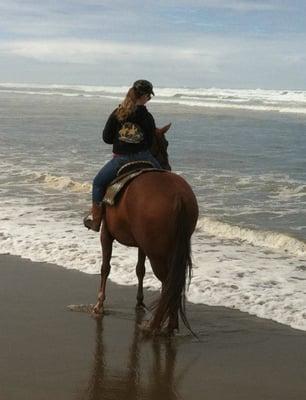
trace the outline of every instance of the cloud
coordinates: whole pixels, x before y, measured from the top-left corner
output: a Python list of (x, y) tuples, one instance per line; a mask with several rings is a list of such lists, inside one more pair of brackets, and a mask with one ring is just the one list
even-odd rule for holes
[(159, 0), (159, 4), (163, 5), (195, 7), (203, 9), (207, 8), (212, 9), (218, 9), (248, 12), (255, 11), (262, 11), (283, 10), (288, 7), (284, 1), (270, 0), (263, 1), (259, 0), (181, 0), (165, 1)]
[(0, 42), (0, 52), (7, 54), (35, 60), (48, 63), (65, 63), (88, 64), (94, 64), (107, 61), (110, 62), (123, 63), (127, 62), (138, 63), (151, 62), (155, 60), (160, 60), (171, 63), (176, 62), (193, 63), (197, 63), (199, 59), (208, 67), (212, 67), (216, 64), (218, 56), (218, 50), (212, 48), (208, 49), (189, 47), (154, 45), (148, 45), (140, 43), (131, 43), (107, 41), (67, 39), (59, 39), (55, 40), (38, 40), (18, 41)]
[[(131, 2), (127, 8), (127, 3), (120, 0), (116, 1), (104, 1), (96, 2), (94, 1), (62, 0), (62, 2), (46, 0), (40, 3), (31, 1), (23, 2), (12, 0), (12, 3), (0, 0), (0, 23), (1, 29), (0, 38), (4, 35), (8, 37), (18, 38), (22, 39), (27, 38), (71, 38), (71, 37), (83, 39), (114, 39), (130, 37), (132, 40), (136, 35), (150, 41), (150, 37), (154, 36), (155, 32), (160, 33), (161, 31), (168, 30), (168, 26), (164, 24), (162, 18), (157, 16), (155, 10), (148, 12), (142, 4), (137, 8), (135, 3)], [(153, 2), (151, 7), (155, 7)]]
[(191, 42), (190, 37), (185, 40), (181, 40), (179, 44), (147, 44), (140, 42), (94, 40), (62, 39), (62, 38), (43, 40), (32, 39), (20, 41), (21, 40), (0, 41), (0, 54), (8, 55), (49, 64), (73, 64), (96, 65), (106, 64), (119, 66), (122, 70), (129, 65), (137, 67), (165, 65), (175, 68), (181, 67), (187, 69), (202, 69), (203, 73), (215, 73), (228, 70), (239, 70), (239, 65), (248, 65), (248, 69), (259, 69), (264, 66), (268, 68), (275, 64), (275, 68), (278, 68), (277, 64), (292, 65), (304, 65), (305, 57), (301, 50), (305, 44), (305, 36), (284, 37), (282, 40), (270, 38), (252, 39), (247, 37), (239, 38), (234, 36), (228, 37), (213, 34), (202, 37), (193, 37)]
[[(230, 12), (245, 13), (275, 11), (283, 11), (290, 7), (289, 1), (265, 0), (163, 0), (136, 0), (127, 2), (123, 0), (102, 0), (98, 1), (84, 0), (45, 0), (41, 3), (33, 0), (24, 1), (18, 0), (0, 0), (0, 21), (2, 32), (21, 36), (24, 35), (36, 37), (59, 36), (72, 36), (81, 37), (85, 35), (98, 38), (102, 35), (133, 35), (144, 36), (148, 39), (161, 31), (169, 31), (169, 25), (177, 20), (176, 10), (182, 10), (185, 22), (189, 19), (187, 14), (193, 11), (203, 13), (207, 10), (217, 10), (219, 14)], [(219, 21), (207, 21), (205, 17), (203, 27), (207, 22), (212, 24)], [(200, 19), (206, 15), (199, 14)], [(198, 25), (202, 21), (197, 21)]]
[[(121, 0), (45, 0), (41, 3), (33, 0), (0, 0), (0, 61), (2, 69), (2, 79), (36, 78), (65, 82), (64, 80), (85, 83), (94, 77), (97, 83), (108, 75), (114, 84), (132, 79), (136, 76), (151, 76), (165, 86), (172, 84), (228, 86), (262, 86), (260, 82), (275, 82), (277, 78), (281, 86), (295, 75), (297, 81), (306, 80), (306, 73), (297, 71), (305, 71), (305, 31), (304, 22), (298, 13), (293, 12), (296, 2), (269, 0), (153, 0), (144, 1), (136, 0), (129, 2)], [(286, 23), (290, 15), (292, 23), (289, 27)], [(291, 15), (283, 11), (290, 10)]]
[(42, 41), (38, 40), (0, 42), (0, 62), (3, 68), (0, 81), (25, 82), (121, 85), (126, 85), (140, 77), (146, 77), (159, 86), (180, 86), (243, 88), (277, 88), (281, 89), (292, 88), (300, 89), (305, 88), (306, 76), (306, 60), (301, 49), (305, 48), (306, 36), (285, 37), (281, 40), (252, 39), (245, 37), (227, 37), (216, 35), (210, 35), (205, 37), (193, 38), (192, 47), (189, 40), (181, 41), (179, 45), (155, 44), (147, 46), (140, 42), (109, 41), (62, 39)]

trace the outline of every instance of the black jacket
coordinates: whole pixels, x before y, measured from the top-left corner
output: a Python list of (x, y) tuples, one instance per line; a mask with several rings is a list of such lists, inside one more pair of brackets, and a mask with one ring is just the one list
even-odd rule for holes
[[(119, 122), (115, 114), (116, 110), (112, 112), (107, 121), (103, 131), (103, 139), (105, 143), (109, 144), (113, 144), (113, 153), (118, 154), (125, 154), (134, 153), (145, 150), (149, 150), (152, 144), (153, 138), (154, 133), (156, 128), (154, 119), (145, 106), (137, 106), (136, 111), (132, 114), (123, 122)], [(119, 140), (119, 131), (125, 122), (129, 122), (136, 123), (141, 129), (143, 133), (143, 140), (139, 143), (127, 143)]]

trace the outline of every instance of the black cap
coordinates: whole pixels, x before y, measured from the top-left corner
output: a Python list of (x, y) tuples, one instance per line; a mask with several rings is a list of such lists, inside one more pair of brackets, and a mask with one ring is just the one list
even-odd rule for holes
[(134, 82), (133, 87), (140, 95), (151, 94), (154, 96), (153, 87), (152, 83), (146, 80), (138, 80)]

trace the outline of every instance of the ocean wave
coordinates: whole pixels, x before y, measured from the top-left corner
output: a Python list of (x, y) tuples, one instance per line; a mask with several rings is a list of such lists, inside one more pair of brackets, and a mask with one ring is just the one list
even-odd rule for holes
[[(306, 114), (306, 91), (249, 89), (231, 89), (209, 88), (157, 88), (155, 89), (156, 95), (152, 101), (156, 103), (178, 104), (193, 107), (204, 107), (217, 109), (219, 108), (255, 111)], [(73, 97), (99, 98), (120, 99), (124, 96), (128, 88), (127, 86), (99, 86), (77, 85), (55, 85), (8, 83), (0, 83), (0, 92), (21, 94), (53, 96), (53, 95)]]
[[(247, 175), (243, 176), (244, 175), (238, 176), (237, 182), (233, 184), (239, 189), (240, 188), (246, 189), (251, 188), (259, 192), (266, 193), (269, 197), (273, 199), (285, 200), (298, 198), (302, 198), (306, 196), (306, 187), (305, 183), (301, 180), (292, 179), (287, 175), (273, 174), (266, 174), (251, 176)], [(228, 175), (225, 179), (231, 179), (233, 175)]]
[(306, 257), (306, 242), (283, 233), (268, 231), (257, 230), (233, 225), (207, 217), (203, 217), (198, 221), (197, 229), (209, 235), (232, 240), (236, 240), (250, 244), (255, 246), (262, 247), (291, 254), (295, 256), (299, 256)]
[(66, 176), (57, 176), (45, 173), (41, 173), (35, 172), (30, 179), (31, 182), (35, 182), (42, 183), (46, 185), (51, 188), (59, 190), (70, 190), (74, 192), (87, 193), (91, 192), (91, 184), (88, 182), (84, 182), (82, 183), (74, 180), (70, 177)]
[[(220, 102), (209, 102), (189, 100), (177, 100), (173, 101), (160, 99), (155, 102), (161, 103), (176, 104), (193, 107), (198, 107), (218, 109), (241, 110), (255, 111), (264, 112), (292, 113), (299, 114), (306, 114), (306, 106), (300, 107), (289, 107), (289, 104), (286, 108), (279, 105), (272, 106), (264, 104), (262, 105), (250, 104), (246, 104), (240, 103), (240, 104)], [(236, 101), (239, 102), (238, 98)]]
[(286, 200), (292, 198), (296, 198), (305, 197), (306, 195), (306, 185), (302, 185), (294, 186), (293, 185), (291, 186), (285, 187), (281, 189), (277, 195), (278, 198), (284, 200)]
[[(208, 217), (203, 217), (198, 220), (197, 230), (201, 231), (206, 234), (217, 237), (244, 242), (255, 246), (267, 248), (275, 251), (279, 251), (291, 254), (295, 256), (306, 256), (306, 242), (286, 234), (278, 232), (257, 230), (230, 224)], [(87, 182), (79, 182), (67, 176), (57, 176), (46, 173), (40, 173), (36, 172), (31, 175), (30, 181), (44, 184), (53, 189), (60, 190), (67, 190), (80, 193), (90, 193), (91, 189), (91, 183)], [(290, 192), (279, 193), (282, 196), (288, 196), (304, 194), (305, 190), (305, 186), (298, 186), (300, 187), (289, 189), (285, 189)]]
[(115, 100), (119, 100), (123, 97), (106, 94), (91, 94), (72, 92), (67, 92), (57, 91), (53, 92), (47, 91), (41, 91), (19, 90), (1, 90), (0, 88), (0, 93), (22, 94), (27, 95), (34, 95), (49, 96), (53, 96), (74, 97), (95, 98), (105, 98)]

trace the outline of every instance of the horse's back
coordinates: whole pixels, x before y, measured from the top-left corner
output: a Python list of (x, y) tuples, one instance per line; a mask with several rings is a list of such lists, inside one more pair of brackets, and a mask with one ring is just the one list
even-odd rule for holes
[(132, 181), (124, 191), (118, 203), (115, 207), (108, 208), (107, 213), (107, 223), (110, 233), (119, 241), (124, 244), (142, 247), (146, 247), (148, 243), (154, 243), (158, 246), (165, 246), (172, 237), (178, 223), (177, 218), (179, 209), (183, 207), (186, 213), (188, 224), (188, 229), (191, 236), (196, 224), (198, 215), (198, 208), (196, 198), (189, 184), (181, 177), (172, 172), (147, 172), (142, 174)]

